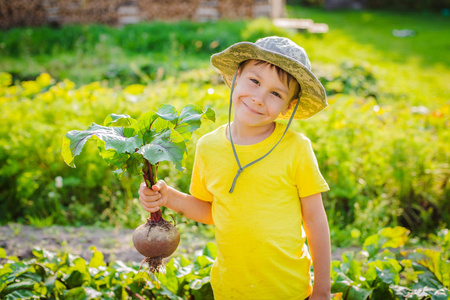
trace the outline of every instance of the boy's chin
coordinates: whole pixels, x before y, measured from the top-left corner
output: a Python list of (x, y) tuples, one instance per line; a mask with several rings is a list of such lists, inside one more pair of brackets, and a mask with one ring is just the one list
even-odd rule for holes
[(274, 120), (272, 121), (262, 121), (264, 122), (253, 120), (251, 121), (247, 120), (243, 120), (245, 121), (240, 121), (236, 122), (238, 126), (244, 126), (250, 128), (264, 128), (264, 127), (268, 129), (274, 126)]

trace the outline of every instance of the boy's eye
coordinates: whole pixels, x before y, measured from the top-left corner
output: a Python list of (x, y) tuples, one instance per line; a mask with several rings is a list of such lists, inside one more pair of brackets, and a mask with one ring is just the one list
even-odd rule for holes
[(280, 98), (281, 99), (282, 98), (280, 94), (276, 92), (272, 92), (273, 95)]
[(251, 78), (250, 79), (251, 81), (256, 84), (259, 85), (259, 81), (255, 79)]

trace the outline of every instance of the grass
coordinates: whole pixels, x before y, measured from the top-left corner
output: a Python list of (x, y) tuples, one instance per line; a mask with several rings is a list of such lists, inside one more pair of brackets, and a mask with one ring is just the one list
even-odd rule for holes
[[(289, 18), (309, 18), (318, 23), (327, 23), (330, 29), (328, 33), (323, 35), (297, 35), (297, 40), (308, 52), (312, 61), (317, 62), (335, 64), (347, 60), (358, 62), (366, 62), (375, 67), (378, 77), (381, 81), (383, 90), (399, 94), (407, 94), (411, 104), (418, 105), (433, 102), (437, 106), (444, 105), (450, 97), (450, 90), (448, 86), (450, 79), (450, 39), (444, 37), (450, 36), (450, 18), (435, 14), (425, 13), (407, 13), (376, 11), (325, 11), (321, 9), (298, 7), (288, 7)], [(394, 37), (392, 31), (396, 29), (407, 29), (414, 30), (416, 36), (401, 38)]]
[[(17, 78), (26, 79), (32, 78), (43, 72), (48, 72), (56, 79), (68, 78), (77, 83), (86, 84), (93, 81), (104, 79), (110, 74), (118, 76), (121, 80), (133, 72), (133, 68), (147, 65), (163, 67), (166, 75), (175, 75), (184, 70), (209, 68), (209, 54), (223, 49), (232, 43), (242, 40), (253, 40), (264, 35), (284, 35), (292, 38), (306, 49), (315, 69), (325, 66), (335, 66), (347, 61), (370, 64), (375, 72), (384, 92), (397, 95), (395, 100), (406, 97), (411, 105), (426, 105), (433, 109), (447, 103), (450, 96), (448, 85), (450, 81), (450, 38), (450, 17), (428, 13), (408, 13), (377, 11), (326, 11), (322, 9), (288, 6), (289, 17), (300, 18), (310, 18), (319, 23), (323, 22), (329, 25), (330, 31), (323, 35), (318, 35), (285, 31), (274, 27), (269, 20), (260, 19), (243, 22), (221, 21), (207, 24), (182, 22), (176, 23), (143, 23), (117, 29), (97, 25), (64, 27), (58, 31), (47, 28), (12, 30), (0, 34), (0, 51), (3, 55), (0, 65), (0, 70), (17, 74)], [(416, 36), (401, 38), (393, 37), (393, 29), (413, 29)], [(142, 79), (134, 73), (125, 84)], [(207, 46), (216, 40), (220, 46), (213, 49)], [(46, 46), (39, 49), (38, 44)]]

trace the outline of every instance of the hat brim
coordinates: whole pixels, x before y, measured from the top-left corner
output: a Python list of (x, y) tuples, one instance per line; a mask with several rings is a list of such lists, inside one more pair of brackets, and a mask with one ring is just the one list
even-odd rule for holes
[[(211, 62), (221, 73), (226, 84), (230, 87), (235, 73), (239, 65), (246, 60), (258, 60), (265, 61), (281, 68), (293, 76), (299, 83), (301, 87), (301, 91), (299, 95), (299, 106), (293, 119), (306, 119), (316, 114), (327, 106), (326, 95), (324, 87), (311, 71), (300, 62), (277, 52), (275, 52), (262, 48), (255, 44), (250, 42), (241, 42), (231, 46), (223, 51), (212, 55)], [(291, 105), (291, 109), (284, 115), (280, 115), (278, 119), (288, 119), (293, 112), (295, 105)]]

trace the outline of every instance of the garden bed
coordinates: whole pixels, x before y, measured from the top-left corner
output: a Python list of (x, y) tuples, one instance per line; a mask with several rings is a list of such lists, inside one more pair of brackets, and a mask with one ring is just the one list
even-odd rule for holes
[[(112, 229), (90, 227), (86, 226), (78, 227), (53, 226), (42, 228), (14, 223), (0, 227), (0, 248), (4, 248), (7, 254), (15, 256), (22, 260), (34, 257), (32, 253), (33, 248), (38, 247), (54, 252), (59, 252), (63, 251), (80, 256), (87, 260), (91, 258), (92, 254), (91, 246), (95, 246), (98, 251), (102, 252), (106, 263), (115, 260), (120, 260), (126, 262), (142, 262), (143, 256), (137, 252), (132, 243), (132, 236), (134, 229)], [(182, 254), (193, 256), (195, 252), (204, 248), (207, 242), (212, 241), (208, 238), (201, 238), (191, 233), (182, 234), (182, 241), (179, 249), (175, 252), (175, 256)]]

